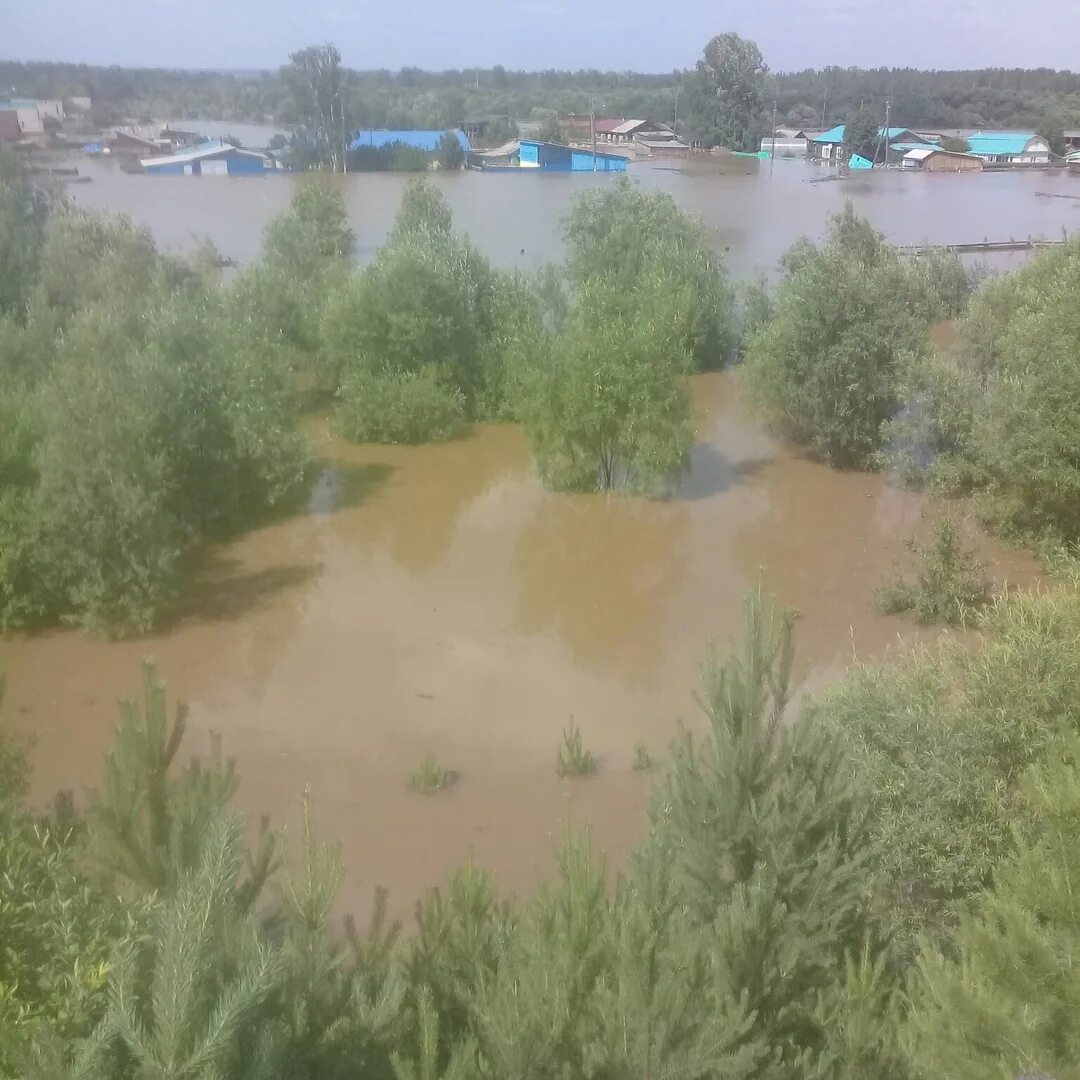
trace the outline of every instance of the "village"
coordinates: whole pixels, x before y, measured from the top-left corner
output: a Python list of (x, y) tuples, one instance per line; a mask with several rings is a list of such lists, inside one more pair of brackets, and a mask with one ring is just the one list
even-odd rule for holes
[[(476, 171), (565, 172), (625, 172), (630, 163), (724, 153), (723, 148), (699, 146), (682, 136), (676, 122), (570, 113), (558, 117), (553, 123), (494, 115), (463, 120), (451, 129), (368, 129), (340, 135), (344, 168), (366, 172), (365, 157), (403, 148), (427, 156), (420, 166), (440, 167), (439, 149), (449, 140), (461, 148), (454, 163)], [(246, 146), (230, 136), (212, 137), (165, 122), (135, 121), (98, 130), (89, 120), (93, 102), (87, 96), (64, 99), (0, 99), (0, 140), (25, 150), (64, 150), (117, 158), (125, 170), (152, 174), (252, 176), (289, 170), (288, 138), (280, 133), (266, 146)], [(885, 168), (916, 172), (948, 173), (1067, 167), (1080, 173), (1080, 128), (1064, 130), (1065, 154), (1054, 154), (1047, 139), (1032, 130), (923, 129), (896, 126), (880, 127), (872, 154), (857, 154), (849, 144), (844, 123), (819, 131), (779, 126), (761, 138), (757, 153), (733, 152), (742, 157), (805, 159), (808, 163), (836, 168), (839, 174)], [(516, 129), (516, 138), (500, 137)]]

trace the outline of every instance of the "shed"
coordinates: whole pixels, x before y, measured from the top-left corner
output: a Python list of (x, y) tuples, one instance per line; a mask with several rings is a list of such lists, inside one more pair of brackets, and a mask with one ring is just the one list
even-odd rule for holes
[(985, 163), (998, 164), (1033, 164), (1048, 163), (1050, 159), (1050, 149), (1047, 141), (1033, 132), (1019, 132), (996, 131), (992, 132), (977, 132), (968, 137), (969, 151), (982, 159)]
[(562, 144), (522, 139), (520, 143), (520, 168), (525, 169), (535, 169), (564, 172), (625, 172), (628, 158), (619, 155), (572, 147)]
[(161, 146), (152, 139), (139, 136), (132, 133), (117, 131), (109, 139), (107, 144), (110, 154), (117, 155), (140, 156), (153, 154), (160, 151)]
[[(438, 147), (447, 130), (404, 129), (400, 130), (372, 129), (357, 131), (349, 144), (349, 150), (357, 150), (365, 147), (382, 148), (397, 144), (407, 145), (426, 152), (434, 152)], [(449, 129), (467, 153), (471, 148), (469, 139), (461, 129)]]
[(40, 135), (44, 133), (44, 126), (42, 117), (38, 110), (38, 104), (36, 100), (28, 99), (9, 99), (0, 101), (0, 111), (15, 111), (22, 136)]
[(936, 147), (912, 148), (902, 158), (901, 165), (904, 170), (917, 170), (929, 172), (958, 172), (979, 171), (983, 170), (983, 160), (973, 155), (944, 150)]
[(777, 127), (773, 134), (764, 136), (760, 143), (760, 150), (772, 154), (775, 145), (775, 151), (778, 156), (801, 156), (806, 154), (808, 146), (808, 139), (806, 134), (801, 130), (788, 127)]
[(642, 156), (659, 159), (672, 159), (689, 157), (690, 145), (676, 138), (652, 138), (646, 135), (635, 137), (634, 144), (637, 153)]
[(145, 172), (149, 174), (244, 176), (261, 175), (268, 171), (280, 170), (282, 166), (272, 157), (257, 151), (238, 148), (217, 139), (173, 154), (144, 159), (141, 163)]

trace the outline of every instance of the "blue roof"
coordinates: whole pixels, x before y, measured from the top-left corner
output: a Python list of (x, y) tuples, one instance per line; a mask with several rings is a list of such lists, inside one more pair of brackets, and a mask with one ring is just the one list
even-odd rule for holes
[(850, 169), (861, 170), (868, 170), (874, 167), (872, 162), (856, 153), (853, 153), (850, 157), (848, 164)]
[[(593, 156), (594, 152), (589, 148), (570, 147), (566, 144), (534, 139), (520, 139), (518, 145), (539, 146), (555, 146), (575, 152)], [(605, 152), (598, 150), (594, 154), (597, 159), (610, 159), (622, 161), (628, 160), (624, 155)], [(750, 156), (758, 156), (756, 153)]]
[(968, 145), (971, 152), (979, 155), (998, 155), (1021, 154), (1029, 141), (1035, 137), (1036, 132), (997, 132), (987, 133), (977, 132), (968, 138)]
[(929, 149), (936, 150), (941, 149), (939, 144), (924, 142), (898, 142), (896, 143), (890, 143), (890, 149), (900, 152), (907, 152), (916, 149)]
[[(447, 130), (390, 130), (381, 129), (357, 131), (350, 144), (350, 149), (355, 150), (364, 147), (382, 148), (397, 143), (408, 145), (427, 152), (435, 151)], [(455, 135), (464, 150), (469, 151), (471, 147), (467, 137), (461, 130), (453, 129), (451, 133)]]
[[(841, 124), (814, 137), (812, 141), (819, 143), (831, 143), (836, 144), (843, 143), (846, 132), (846, 125)], [(910, 129), (905, 127), (890, 127), (886, 129), (882, 127), (878, 129), (878, 137), (885, 137), (889, 140), (897, 139), (906, 134), (910, 133)]]

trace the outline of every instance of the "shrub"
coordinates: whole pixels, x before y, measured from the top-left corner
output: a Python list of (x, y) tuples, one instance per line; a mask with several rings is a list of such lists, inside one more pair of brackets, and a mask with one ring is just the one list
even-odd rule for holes
[(941, 297), (935, 291), (948, 276), (935, 264), (934, 273), (913, 270), (849, 205), (831, 219), (827, 241), (821, 248), (805, 240), (795, 245), (784, 258), (785, 277), (777, 290), (772, 318), (751, 335), (745, 352), (744, 375), (752, 400), (774, 421), (782, 433), (831, 463), (843, 467), (871, 467), (882, 443), (882, 426), (895, 415), (901, 402), (902, 371), (925, 351), (928, 326), (957, 303), (955, 281)]
[(580, 730), (572, 720), (565, 731), (556, 756), (556, 774), (561, 777), (580, 777), (592, 775), (597, 771), (597, 763), (592, 753), (584, 747)]
[(444, 769), (438, 765), (432, 755), (425, 754), (418, 769), (409, 776), (409, 785), (412, 790), (421, 794), (432, 794), (449, 786), (456, 778), (454, 773)]
[(973, 551), (963, 545), (954, 521), (946, 517), (936, 523), (930, 543), (922, 544), (913, 536), (905, 544), (916, 559), (917, 567), (914, 579), (906, 579), (899, 575), (879, 586), (876, 598), (879, 607), (886, 615), (913, 611), (920, 622), (965, 623), (990, 600), (989, 584)]
[(632, 759), (631, 766), (634, 771), (643, 772), (651, 772), (655, 767), (655, 762), (646, 745), (642, 742), (638, 742), (635, 746)]
[(614, 184), (579, 194), (573, 201), (563, 224), (568, 250), (567, 269), (571, 281), (579, 288), (596, 281), (625, 298), (628, 308), (633, 308), (637, 292), (653, 293), (657, 279), (663, 279), (685, 298), (668, 316), (676, 348), (689, 354), (695, 370), (722, 367), (734, 347), (736, 338), (733, 297), (723, 267), (703, 226), (678, 208), (669, 194), (643, 191), (621, 177)]
[(341, 400), (336, 412), (336, 424), (342, 435), (351, 441), (414, 444), (449, 440), (462, 432), (466, 424), (465, 401), (461, 392), (452, 386), (438, 367), (431, 365), (422, 370), (378, 375), (357, 371), (346, 376), (339, 394)]

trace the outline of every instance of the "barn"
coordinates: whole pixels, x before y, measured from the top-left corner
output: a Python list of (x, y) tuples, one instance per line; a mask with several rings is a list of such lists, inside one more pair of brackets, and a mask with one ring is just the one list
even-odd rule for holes
[(283, 167), (273, 158), (258, 151), (242, 149), (216, 139), (169, 155), (146, 158), (140, 162), (146, 174), (243, 176), (262, 175), (269, 171), (279, 170)]

